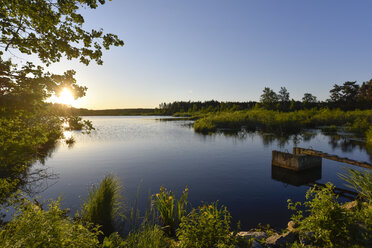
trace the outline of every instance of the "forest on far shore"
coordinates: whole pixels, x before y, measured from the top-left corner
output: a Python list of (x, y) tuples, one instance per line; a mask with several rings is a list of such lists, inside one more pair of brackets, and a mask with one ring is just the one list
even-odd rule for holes
[[(228, 111), (247, 110), (257, 107), (264, 108), (270, 110), (276, 110), (286, 112), (315, 108), (319, 109), (324, 108), (334, 109), (338, 108), (342, 110), (368, 109), (372, 109), (372, 79), (359, 85), (356, 81), (348, 81), (341, 85), (335, 84), (330, 91), (329, 99), (322, 101), (318, 101), (317, 97), (310, 93), (305, 93), (301, 100), (295, 100), (290, 98), (290, 93), (285, 87), (281, 87), (280, 91), (277, 93), (269, 87), (264, 88), (259, 102), (255, 101), (237, 102), (239, 101), (228, 101), (226, 102), (213, 100), (205, 101), (175, 101), (171, 103), (161, 103), (158, 108), (137, 108), (115, 109), (92, 110), (84, 108), (70, 108), (71, 114), (83, 116), (117, 116), (152, 115), (173, 115), (177, 113), (191, 113), (199, 112), (203, 113)], [(66, 106), (59, 104), (51, 104), (55, 110), (66, 111)]]

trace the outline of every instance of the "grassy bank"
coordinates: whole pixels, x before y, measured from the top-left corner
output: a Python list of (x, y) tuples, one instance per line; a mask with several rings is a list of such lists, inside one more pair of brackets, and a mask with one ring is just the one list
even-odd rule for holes
[(312, 128), (322, 126), (342, 126), (344, 130), (364, 135), (370, 127), (372, 122), (372, 110), (364, 110), (344, 111), (337, 109), (332, 110), (328, 109), (322, 109), (318, 110), (314, 109), (308, 110), (302, 110), (291, 112), (283, 112), (263, 109), (259, 108), (245, 111), (225, 112), (208, 113), (196, 120), (194, 127), (194, 131), (204, 133), (213, 132), (219, 129), (239, 129), (244, 128), (248, 130), (260, 130), (278, 133), (295, 133), (305, 128)]

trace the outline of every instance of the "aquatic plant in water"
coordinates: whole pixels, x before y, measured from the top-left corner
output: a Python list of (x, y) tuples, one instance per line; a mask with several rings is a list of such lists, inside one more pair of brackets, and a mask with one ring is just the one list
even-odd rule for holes
[(103, 232), (106, 236), (110, 235), (114, 230), (114, 220), (119, 214), (121, 207), (121, 200), (120, 191), (121, 187), (119, 182), (116, 176), (112, 175), (108, 175), (104, 177), (99, 185), (93, 185), (89, 191), (89, 195), (87, 201), (83, 204), (81, 213), (83, 220), (92, 223), (96, 225), (100, 225)]

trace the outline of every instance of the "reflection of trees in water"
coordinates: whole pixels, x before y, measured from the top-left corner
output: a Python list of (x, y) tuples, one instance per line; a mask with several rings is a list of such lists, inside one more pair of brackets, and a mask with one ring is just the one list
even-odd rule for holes
[(329, 138), (328, 144), (330, 144), (333, 150), (337, 148), (341, 149), (342, 152), (351, 152), (355, 150), (355, 149), (359, 149), (361, 151), (365, 151), (368, 155), (370, 160), (372, 161), (372, 147), (365, 144), (367, 143), (364, 142), (359, 140), (353, 139), (353, 136), (349, 135), (345, 135), (333, 134), (331, 135), (327, 135)]
[(272, 133), (267, 133), (260, 131), (254, 131), (243, 129), (239, 130), (231, 129), (223, 129), (225, 130), (220, 130), (216, 132), (209, 134), (195, 133), (205, 139), (214, 137), (217, 135), (221, 135), (232, 138), (240, 140), (245, 140), (249, 138), (254, 138), (258, 135), (261, 139), (264, 145), (264, 146), (268, 146), (276, 142), (279, 147), (284, 147), (291, 142), (295, 145), (299, 144), (302, 141), (308, 141), (315, 137), (318, 134), (315, 132), (302, 132), (297, 134), (279, 135)]
[(290, 144), (291, 143), (295, 146), (299, 144), (300, 142), (304, 141), (308, 141), (315, 137), (318, 134), (314, 132), (302, 132), (297, 134), (287, 135), (279, 135), (271, 134), (260, 132), (258, 132), (261, 138), (264, 145), (267, 146), (271, 145), (272, 143), (276, 142), (279, 147), (282, 148)]
[(279, 147), (284, 147), (287, 143), (288, 145), (289, 137), (290, 136), (282, 136), (280, 137), (273, 134), (262, 133), (260, 132), (258, 133), (262, 140), (264, 146), (268, 146), (275, 142), (277, 142)]
[(53, 172), (50, 167), (47, 167), (43, 164), (36, 164), (29, 168), (29, 169), (26, 176), (23, 178), (22, 183), (20, 189), (31, 197), (33, 197), (43, 192), (53, 185), (56, 184), (58, 179), (59, 179), (59, 175)]
[[(17, 182), (16, 186), (8, 189), (10, 192), (3, 192), (3, 196), (6, 197), (17, 190), (20, 190), (28, 195), (32, 197), (44, 191), (52, 185), (55, 184), (57, 179), (59, 178), (57, 174), (53, 173), (50, 168), (45, 166), (45, 161), (52, 155), (56, 148), (57, 144), (56, 142), (51, 142), (38, 149), (37, 154), (28, 154), (20, 149), (16, 151), (11, 151), (12, 153), (16, 153), (21, 160), (15, 158), (14, 160), (5, 159), (1, 162), (1, 171), (0, 178), (8, 180), (13, 182)], [(2, 150), (0, 153), (6, 153), (0, 155), (1, 158), (6, 158), (5, 154), (11, 152)], [(0, 202), (4, 200), (6, 199), (0, 199)]]
[(21, 189), (30, 196), (33, 197), (38, 194), (48, 189), (48, 188), (56, 183), (58, 178), (59, 178), (58, 174), (54, 173), (53, 172), (50, 167), (45, 166), (46, 160), (51, 157), (57, 147), (57, 143), (54, 143), (40, 150), (36, 158), (28, 168), (22, 180), (22, 184)]
[(238, 130), (240, 131), (234, 130), (224, 130), (220, 131), (224, 136), (231, 137), (241, 140), (244, 140), (250, 137), (254, 136), (254, 132), (249, 132), (245, 130)]
[[(243, 140), (256, 137), (258, 134), (261, 139), (264, 146), (269, 146), (275, 143), (282, 149), (288, 145), (292, 144), (296, 146), (305, 141), (309, 141), (319, 134), (319, 132), (315, 130), (308, 130), (301, 132), (297, 134), (279, 135), (272, 133), (267, 133), (259, 131), (250, 131), (242, 129), (243, 130), (224, 130), (217, 132), (227, 137), (232, 137), (236, 139)], [(347, 134), (340, 134), (328, 132), (322, 132), (322, 135), (329, 137), (329, 143), (332, 149), (340, 148), (344, 152), (350, 152), (355, 151), (355, 149), (366, 152), (372, 162), (372, 145), (368, 146), (364, 141), (354, 139), (354, 136)], [(209, 135), (202, 135), (205, 136), (211, 136)]]

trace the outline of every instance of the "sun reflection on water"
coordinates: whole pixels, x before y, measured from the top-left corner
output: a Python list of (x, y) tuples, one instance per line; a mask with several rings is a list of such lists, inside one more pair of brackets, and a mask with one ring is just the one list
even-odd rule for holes
[(63, 134), (65, 139), (67, 140), (71, 138), (72, 136), (72, 131), (64, 131)]
[(63, 124), (63, 128), (69, 128), (70, 126), (68, 122), (66, 120)]

